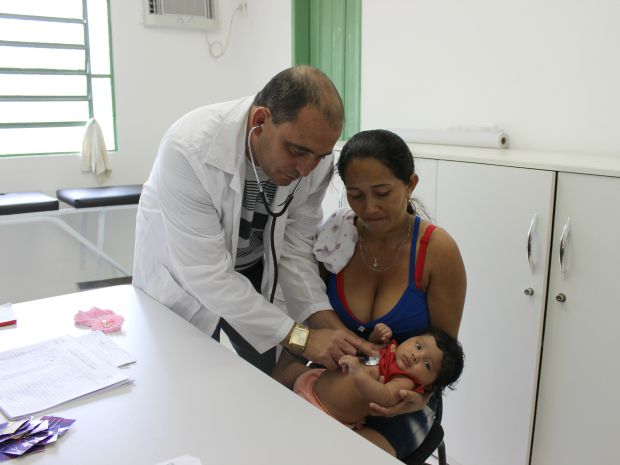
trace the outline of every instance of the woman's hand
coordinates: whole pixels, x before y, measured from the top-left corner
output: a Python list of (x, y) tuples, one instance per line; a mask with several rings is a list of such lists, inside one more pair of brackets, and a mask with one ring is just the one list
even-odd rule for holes
[(368, 405), (373, 413), (370, 414), (378, 416), (391, 417), (402, 414), (414, 412), (420, 410), (426, 406), (430, 398), (431, 393), (420, 394), (411, 390), (403, 390), (398, 391), (402, 401), (390, 407), (386, 407), (372, 402)]

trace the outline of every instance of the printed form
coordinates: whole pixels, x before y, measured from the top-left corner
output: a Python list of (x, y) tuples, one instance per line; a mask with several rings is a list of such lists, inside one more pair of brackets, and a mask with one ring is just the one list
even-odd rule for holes
[(11, 420), (40, 412), (77, 398), (99, 391), (130, 382), (129, 378), (113, 363), (101, 357), (70, 336), (64, 336), (0, 353), (0, 410)]

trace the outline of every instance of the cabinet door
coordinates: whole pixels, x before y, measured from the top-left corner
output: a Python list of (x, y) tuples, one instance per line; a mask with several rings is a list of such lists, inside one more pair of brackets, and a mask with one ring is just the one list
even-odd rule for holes
[[(620, 300), (617, 293), (620, 282), (620, 249), (617, 244), (620, 237), (620, 219), (618, 204), (620, 200), (620, 179), (608, 177), (563, 173), (559, 175), (554, 227), (554, 238), (540, 382), (532, 460), (533, 465), (560, 464), (564, 465), (603, 464), (618, 463), (618, 423), (620, 416), (618, 355), (620, 351)], [(571, 230), (565, 233), (564, 268), (562, 272), (559, 261), (560, 240), (569, 217)], [(556, 297), (562, 293), (565, 297), (564, 302), (557, 302)]]
[[(465, 350), (465, 369), (456, 390), (445, 395), (443, 424), (446, 436), (446, 447), (450, 462), (465, 465), (527, 465), (529, 457), (537, 383), (546, 286), (555, 178), (555, 172), (468, 163), (439, 161), (437, 179), (437, 224), (447, 230), (459, 245), (467, 271), (468, 285), (466, 302), (459, 337)], [(532, 270), (527, 255), (528, 233), (535, 215), (536, 219), (531, 230)]]

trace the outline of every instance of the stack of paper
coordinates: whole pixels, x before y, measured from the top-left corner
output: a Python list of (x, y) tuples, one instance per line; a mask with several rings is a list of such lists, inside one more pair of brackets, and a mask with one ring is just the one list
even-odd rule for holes
[[(0, 353), (0, 409), (9, 419), (16, 419), (40, 412), (79, 397), (127, 383), (131, 380), (117, 366), (134, 360), (116, 360), (111, 363), (105, 343), (96, 343), (97, 338), (108, 338), (102, 335), (97, 336), (92, 333), (86, 337), (94, 338), (95, 342), (79, 342), (80, 338), (64, 336), (32, 345), (11, 350)], [(98, 353), (91, 349), (98, 345)], [(129, 355), (118, 348), (123, 353)]]
[(43, 447), (54, 442), (69, 429), (75, 420), (49, 416), (45, 416), (39, 419), (28, 419), (0, 424), (0, 462), (21, 456), (29, 453), (42, 451)]

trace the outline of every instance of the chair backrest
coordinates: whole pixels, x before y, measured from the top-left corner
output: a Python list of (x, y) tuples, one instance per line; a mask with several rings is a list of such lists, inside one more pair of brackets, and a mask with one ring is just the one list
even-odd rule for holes
[(443, 404), (441, 395), (438, 395), (435, 418), (427, 436), (417, 449), (408, 456), (400, 460), (407, 465), (424, 465), (427, 459), (432, 455), (435, 450), (440, 449), (439, 458), (440, 465), (446, 465), (445, 454), (445, 444), (443, 443), (444, 433), (441, 423)]

